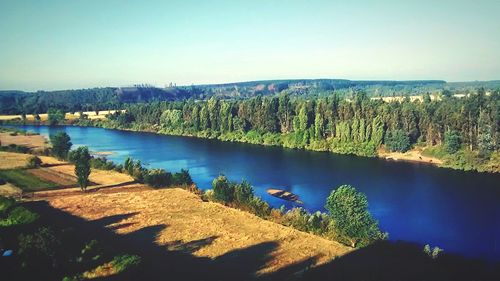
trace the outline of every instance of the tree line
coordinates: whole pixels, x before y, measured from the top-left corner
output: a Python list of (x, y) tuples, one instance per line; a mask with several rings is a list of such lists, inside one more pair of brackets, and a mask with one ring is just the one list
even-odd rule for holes
[(480, 159), (488, 159), (500, 146), (500, 95), (498, 90), (488, 95), (481, 89), (465, 98), (442, 96), (441, 100), (431, 100), (429, 95), (425, 95), (422, 102), (412, 102), (407, 99), (401, 102), (387, 102), (370, 99), (364, 92), (359, 92), (351, 99), (342, 99), (338, 95), (310, 98), (286, 95), (264, 97), (260, 96), (241, 100), (230, 100), (213, 97), (206, 101), (197, 101), (191, 100), (172, 102), (158, 102), (142, 104), (133, 104), (126, 106), (126, 112), (113, 114), (100, 125), (109, 127), (151, 131), (168, 134), (187, 135), (278, 146), (326, 151), (367, 156), (375, 156), (382, 145), (389, 150), (404, 152), (416, 145), (439, 146), (446, 148), (446, 153), (453, 154), (460, 150), (474, 151)]

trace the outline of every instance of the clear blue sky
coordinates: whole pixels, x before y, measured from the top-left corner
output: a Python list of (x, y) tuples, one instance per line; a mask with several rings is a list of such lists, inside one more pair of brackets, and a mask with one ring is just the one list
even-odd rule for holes
[(395, 79), (444, 79), (450, 81), (486, 80), (500, 79), (500, 0), (434, 1), (308, 1), (238, 0), (218, 1), (104, 1), (47, 0), (43, 1), (0, 0), (0, 89), (20, 89), (24, 90), (76, 88), (100, 86), (120, 86), (142, 83), (162, 85), (172, 82), (185, 85), (267, 79), (296, 78)]

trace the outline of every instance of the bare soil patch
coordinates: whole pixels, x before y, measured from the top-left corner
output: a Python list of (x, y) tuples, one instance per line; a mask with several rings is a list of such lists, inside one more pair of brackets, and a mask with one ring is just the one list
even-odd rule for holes
[(380, 149), (378, 154), (380, 158), (383, 158), (387, 160), (417, 162), (435, 165), (439, 165), (443, 163), (443, 161), (437, 158), (431, 157), (426, 156), (422, 155), (422, 148), (416, 148), (411, 150), (404, 153), (398, 152), (391, 152), (381, 149)]
[(77, 181), (75, 176), (69, 174), (61, 173), (58, 172), (52, 169), (47, 167), (42, 167), (44, 168), (32, 169), (27, 170), (28, 172), (29, 173), (41, 179), (55, 183), (62, 186), (62, 187), (67, 186), (71, 186), (76, 185)]

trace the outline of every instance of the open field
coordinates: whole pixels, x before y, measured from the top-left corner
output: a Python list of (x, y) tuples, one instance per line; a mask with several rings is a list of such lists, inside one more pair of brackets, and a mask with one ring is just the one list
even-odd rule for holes
[(11, 136), (9, 132), (4, 132), (0, 133), (0, 138), (1, 144), (2, 146), (6, 146), (12, 144), (14, 144), (28, 147), (34, 149), (41, 149), (49, 146), (47, 141), (43, 136), (39, 135), (24, 135), (18, 134), (14, 136)]
[[(25, 167), (28, 159), (31, 155), (29, 154), (17, 153), (0, 151), (0, 169), (12, 169), (16, 168)], [(43, 165), (58, 165), (64, 163), (64, 162), (58, 160), (52, 157), (44, 156), (38, 156), (42, 161)]]
[[(333, 258), (348, 253), (351, 249), (338, 243), (305, 233), (261, 219), (251, 214), (211, 202), (203, 202), (198, 196), (178, 188), (173, 189), (151, 190), (145, 189), (141, 192), (91, 193), (60, 197), (48, 198), (50, 205), (57, 208), (88, 220), (98, 220), (105, 217), (125, 216), (124, 219), (108, 226), (120, 234), (126, 234), (145, 228), (161, 225), (168, 226), (157, 234), (154, 238), (157, 244), (170, 251), (192, 251), (193, 255), (200, 257), (208, 257), (214, 259), (231, 251), (246, 248), (262, 243), (277, 243), (276, 247), (271, 254), (271, 258), (259, 272), (263, 273), (275, 271), (287, 265), (309, 259), (313, 260), (312, 264), (320, 264), (328, 262)], [(193, 245), (198, 241), (208, 241), (204, 245), (194, 250), (186, 245)], [(124, 216), (131, 213), (135, 215)]]
[(20, 188), (25, 191), (32, 191), (55, 188), (59, 185), (56, 183), (39, 178), (29, 173), (28, 170), (20, 169), (12, 169), (10, 170), (0, 170), (0, 178)]

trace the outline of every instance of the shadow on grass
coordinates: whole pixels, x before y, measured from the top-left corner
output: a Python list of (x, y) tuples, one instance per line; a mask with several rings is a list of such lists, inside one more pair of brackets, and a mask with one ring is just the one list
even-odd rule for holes
[(500, 280), (500, 274), (499, 265), (478, 260), (467, 259), (459, 256), (443, 253), (435, 259), (433, 259), (424, 253), (422, 247), (416, 244), (404, 242), (395, 242), (383, 241), (361, 249), (352, 252), (336, 259), (326, 264), (306, 272), (303, 277), (306, 280), (344, 280), (348, 281), (353, 280), (416, 280), (440, 280)]
[(419, 246), (406, 243), (396, 243), (382, 242), (353, 252), (321, 266), (311, 268), (318, 257), (308, 258), (282, 268), (278, 271), (259, 275), (258, 272), (274, 261), (273, 256), (278, 246), (278, 242), (267, 242), (228, 252), (215, 258), (199, 257), (192, 254), (217, 240), (218, 236), (212, 236), (188, 242), (176, 241), (166, 245), (158, 245), (156, 241), (158, 234), (169, 227), (163, 224), (146, 227), (126, 234), (117, 234), (112, 230), (119, 228), (122, 220), (135, 216), (137, 212), (105, 217), (94, 221), (88, 221), (50, 206), (44, 201), (26, 203), (23, 205), (42, 215), (35, 224), (16, 229), (9, 239), (14, 239), (20, 232), (31, 232), (40, 226), (49, 225), (55, 229), (63, 230), (72, 229), (71, 233), (73, 244), (65, 245), (68, 258), (73, 257), (78, 254), (86, 243), (93, 239), (97, 239), (104, 249), (106, 259), (85, 268), (81, 266), (69, 267), (41, 267), (36, 271), (27, 271), (13, 264), (1, 263), (1, 275), (10, 277), (5, 280), (61, 280), (65, 276), (70, 276), (90, 270), (120, 254), (138, 254), (142, 260), (139, 268), (120, 274), (93, 280), (271, 280), (498, 280), (499, 272), (482, 263), (447, 255), (443, 255), (434, 260), (424, 254)]

